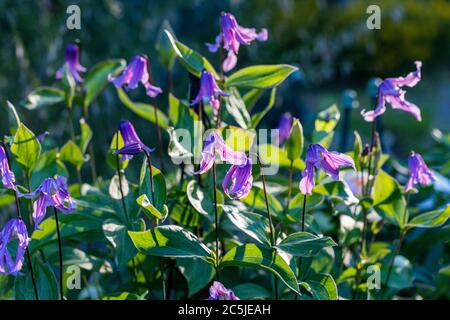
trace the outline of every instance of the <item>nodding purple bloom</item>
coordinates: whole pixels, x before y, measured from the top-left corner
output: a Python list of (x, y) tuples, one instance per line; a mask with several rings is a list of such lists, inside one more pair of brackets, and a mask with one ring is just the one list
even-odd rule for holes
[(339, 180), (339, 171), (341, 167), (353, 167), (355, 170), (355, 165), (353, 160), (351, 157), (344, 154), (332, 151), (329, 151), (319, 144), (313, 144), (308, 147), (306, 158), (306, 167), (302, 174), (302, 178), (299, 185), (301, 193), (310, 195), (315, 184), (314, 177), (315, 170), (323, 169), (333, 180)]
[(71, 196), (69, 192), (66, 177), (58, 176), (55, 178), (46, 178), (35, 191), (27, 194), (22, 194), (20, 195), (26, 198), (33, 198), (37, 197), (33, 204), (33, 219), (35, 224), (35, 228), (39, 230), (39, 225), (45, 216), (47, 207), (51, 206), (64, 213), (70, 213), (74, 211), (76, 207), (76, 203)]
[(56, 75), (57, 80), (63, 78), (65, 66), (67, 67), (69, 72), (74, 79), (78, 82), (83, 82), (83, 80), (79, 74), (79, 72), (85, 72), (86, 68), (82, 66), (79, 62), (79, 47), (75, 44), (71, 44), (67, 46), (65, 56), (65, 64), (61, 68), (57, 70)]
[(214, 130), (206, 138), (204, 147), (202, 153), (202, 160), (200, 165), (200, 169), (194, 173), (201, 174), (206, 172), (213, 166), (215, 159), (215, 155), (218, 154), (221, 160), (231, 163), (232, 165), (236, 165), (240, 166), (246, 164), (247, 160), (245, 153), (237, 151), (232, 150), (225, 142), (219, 134)]
[(121, 161), (130, 160), (134, 157), (133, 156), (138, 154), (141, 152), (149, 153), (154, 151), (155, 149), (150, 148), (145, 145), (140, 139), (137, 134), (131, 122), (125, 120), (121, 120), (119, 124), (119, 130), (123, 140), (124, 146), (120, 149), (113, 153), (122, 155), (121, 157)]
[(223, 64), (224, 71), (226, 72), (234, 68), (237, 62), (237, 55), (240, 45), (250, 45), (252, 41), (256, 40), (261, 42), (263, 41), (267, 41), (268, 37), (267, 29), (263, 28), (258, 34), (255, 28), (245, 28), (240, 26), (233, 15), (229, 13), (222, 13), (221, 18), (221, 33), (216, 38), (214, 44), (206, 44), (210, 52), (216, 52), (223, 42), (223, 48), (228, 51), (228, 55)]
[[(227, 195), (234, 199), (240, 199), (246, 196), (250, 191), (253, 183), (252, 170), (252, 162), (249, 157), (244, 165), (232, 165), (226, 174), (222, 185), (224, 190)], [(229, 187), (230, 179), (231, 181), (231, 186)]]
[(212, 286), (210, 287), (209, 292), (210, 295), (208, 300), (239, 300), (239, 299), (234, 293), (231, 289), (227, 289), (223, 284), (217, 281), (214, 281)]
[(191, 102), (191, 106), (203, 102), (203, 100), (207, 100), (212, 106), (214, 111), (217, 112), (220, 106), (220, 102), (218, 98), (220, 96), (229, 96), (219, 88), (213, 76), (209, 71), (203, 70), (201, 75), (200, 82), (200, 88), (198, 93), (195, 99)]
[(406, 77), (390, 78), (383, 80), (378, 89), (378, 100), (376, 110), (368, 111), (363, 110), (361, 113), (365, 120), (371, 122), (377, 117), (384, 113), (386, 109), (385, 104), (386, 102), (391, 105), (393, 109), (400, 109), (411, 114), (419, 121), (421, 121), (421, 111), (416, 105), (405, 100), (406, 91), (402, 89), (403, 86), (414, 87), (421, 79), (421, 70), (422, 62), (416, 61), (415, 63), (416, 67), (416, 71), (409, 73)]
[(0, 145), (0, 174), (2, 181), (3, 186), (8, 189), (16, 190), (15, 181), (15, 176), (13, 172), (10, 168), (8, 163), (8, 159), (6, 153), (7, 152), (2, 145), (1, 147)]
[(280, 119), (278, 125), (279, 134), (278, 138), (277, 145), (280, 146), (288, 139), (290, 135), (292, 130), (293, 118), (291, 114), (289, 113), (285, 113)]
[(405, 186), (404, 191), (407, 192), (412, 189), (414, 184), (429, 185), (435, 180), (435, 176), (427, 166), (423, 159), (421, 155), (412, 151), (408, 159), (408, 164), (410, 176)]
[[(25, 223), (20, 219), (10, 219), (7, 223), (3, 229), (0, 233), (0, 274), (11, 275), (15, 275), (22, 269), (24, 257), (24, 254), (28, 246), (29, 240), (27, 229)], [(12, 256), (8, 248), (9, 242), (16, 238), (17, 238), (17, 247), (14, 259)]]
[(145, 88), (147, 95), (153, 98), (157, 96), (162, 93), (162, 89), (158, 87), (151, 84), (150, 79), (148, 68), (148, 57), (140, 55), (134, 57), (124, 70), (121, 75), (115, 78), (110, 75), (108, 76), (108, 80), (112, 82), (117, 88), (121, 87), (125, 87), (125, 90), (138, 88), (137, 87), (140, 81)]

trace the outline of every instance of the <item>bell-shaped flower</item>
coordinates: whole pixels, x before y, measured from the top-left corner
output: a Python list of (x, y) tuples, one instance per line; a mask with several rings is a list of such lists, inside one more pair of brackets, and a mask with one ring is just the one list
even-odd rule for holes
[(198, 174), (202, 174), (206, 172), (213, 166), (215, 159), (216, 154), (219, 155), (220, 159), (233, 165), (239, 165), (237, 166), (245, 165), (247, 161), (247, 156), (242, 152), (232, 150), (225, 142), (221, 136), (214, 129), (206, 138), (204, 147), (202, 151), (202, 158), (199, 170), (194, 173)]
[(15, 181), (15, 176), (12, 170), (10, 169), (7, 156), (6, 151), (3, 146), (0, 146), (0, 174), (3, 186), (8, 189), (16, 190)]
[(408, 164), (410, 176), (405, 186), (404, 191), (407, 192), (412, 189), (415, 184), (420, 184), (424, 186), (429, 185), (435, 180), (435, 176), (427, 166), (422, 157), (419, 153), (412, 151), (408, 159)]
[(35, 191), (27, 194), (22, 194), (20, 195), (26, 198), (35, 199), (33, 206), (33, 214), (32, 214), (36, 229), (39, 229), (39, 224), (45, 217), (47, 207), (53, 207), (64, 213), (70, 213), (74, 211), (76, 207), (76, 203), (69, 193), (66, 177), (58, 176), (55, 178), (46, 178)]
[[(22, 269), (25, 251), (26, 251), (30, 239), (29, 238), (26, 226), (24, 222), (20, 219), (10, 219), (6, 224), (0, 232), (0, 274), (10, 275), (14, 275), (18, 273)], [(11, 241), (15, 240), (17, 238), (17, 248), (15, 251), (15, 257), (12, 256), (10, 252), (12, 248), (7, 248)]]
[(61, 79), (64, 75), (64, 70), (67, 66), (68, 71), (75, 81), (80, 82), (84, 82), (79, 73), (80, 72), (85, 72), (86, 68), (82, 66), (79, 62), (79, 49), (77, 44), (71, 44), (67, 46), (65, 56), (65, 64), (61, 68), (57, 70), (56, 75), (56, 79)]
[(308, 147), (306, 158), (306, 167), (303, 171), (299, 187), (302, 194), (307, 194), (311, 195), (315, 183), (314, 178), (315, 170), (319, 170), (321, 169), (327, 173), (333, 180), (339, 180), (339, 172), (341, 167), (353, 167), (355, 170), (355, 165), (353, 160), (351, 157), (341, 153), (330, 151), (318, 144), (313, 144)]
[(292, 131), (293, 119), (292, 115), (289, 113), (285, 113), (280, 119), (278, 125), (279, 134), (278, 137), (278, 141), (276, 141), (277, 145), (280, 146), (288, 139)]
[(112, 82), (117, 88), (123, 87), (127, 90), (132, 89), (136, 89), (140, 81), (145, 89), (148, 96), (153, 98), (157, 96), (162, 93), (162, 89), (158, 87), (151, 84), (150, 79), (148, 68), (148, 57), (141, 55), (135, 56), (123, 71), (121, 75), (115, 78), (110, 75), (108, 76), (108, 80)]
[[(244, 165), (232, 165), (226, 174), (222, 185), (224, 190), (227, 195), (234, 199), (240, 199), (246, 196), (250, 191), (253, 183), (252, 170), (252, 162), (249, 157)], [(231, 180), (231, 187), (229, 185)]]
[(216, 52), (223, 43), (223, 48), (229, 52), (223, 63), (223, 70), (226, 72), (234, 68), (237, 62), (237, 55), (240, 45), (250, 45), (254, 40), (261, 41), (267, 41), (268, 37), (267, 29), (264, 28), (258, 33), (255, 28), (247, 28), (240, 26), (237, 22), (235, 17), (230, 13), (222, 13), (220, 21), (221, 27), (221, 33), (216, 38), (214, 44), (206, 44), (210, 52)]
[(214, 281), (212, 286), (209, 289), (209, 299), (207, 300), (239, 300), (239, 299), (234, 293), (231, 289), (227, 289), (223, 284), (217, 281)]
[(119, 124), (119, 130), (123, 140), (124, 146), (120, 149), (113, 153), (122, 155), (121, 157), (121, 161), (129, 160), (133, 158), (133, 156), (138, 154), (141, 152), (149, 153), (154, 151), (156, 149), (147, 147), (140, 139), (135, 130), (131, 122), (126, 120), (122, 120)]
[(220, 106), (219, 96), (229, 96), (219, 88), (213, 76), (209, 71), (203, 70), (201, 75), (200, 82), (200, 88), (198, 93), (195, 99), (191, 102), (191, 106), (202, 102), (205, 100), (210, 103), (214, 111), (217, 112)]
[(379, 87), (377, 105), (375, 109), (370, 111), (362, 110), (361, 113), (365, 120), (371, 122), (386, 111), (385, 103), (389, 103), (393, 109), (400, 109), (411, 114), (419, 121), (421, 121), (421, 111), (415, 104), (408, 102), (405, 98), (406, 91), (401, 88), (405, 86), (414, 87), (421, 79), (421, 70), (422, 62), (416, 61), (415, 63), (416, 67), (416, 71), (409, 73), (406, 77), (390, 78), (383, 80)]

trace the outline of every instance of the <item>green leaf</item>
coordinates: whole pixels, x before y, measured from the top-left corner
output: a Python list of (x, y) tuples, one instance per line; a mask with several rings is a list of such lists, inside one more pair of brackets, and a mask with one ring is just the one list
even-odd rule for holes
[(41, 146), (39, 142), (33, 132), (26, 127), (22, 122), (16, 132), (13, 139), (13, 143), (11, 147), (11, 151), (14, 155), (17, 161), (26, 171), (31, 172), (38, 160), (40, 155), (41, 150)]
[(105, 88), (109, 84), (108, 77), (110, 74), (114, 74), (125, 66), (126, 62), (122, 59), (112, 59), (110, 60), (103, 61), (97, 64), (87, 72), (84, 84), (85, 95), (83, 104), (85, 108), (91, 105), (91, 104), (96, 98)]
[(245, 94), (242, 98), (247, 109), (250, 112), (256, 104), (260, 97), (261, 97), (265, 90), (261, 89), (252, 89), (245, 93)]
[(120, 133), (120, 131), (117, 131), (112, 138), (109, 151), (106, 157), (106, 161), (111, 168), (116, 171), (117, 169), (117, 160), (119, 165), (120, 170), (125, 170), (129, 164), (129, 160), (120, 161), (120, 155), (115, 155), (114, 152), (115, 152), (123, 147), (124, 145), (123, 139)]
[[(258, 146), (259, 155), (264, 166), (270, 165), (271, 166), (277, 166), (277, 165), (281, 167), (288, 168), (291, 166), (291, 160), (288, 158), (286, 150), (280, 148), (271, 144), (262, 144)], [(293, 161), (293, 169), (298, 170), (302, 170), (305, 168), (305, 164), (303, 160), (298, 158)]]
[[(199, 186), (197, 180), (190, 180), (187, 186), (186, 192), (188, 199), (190, 203), (194, 208), (197, 212), (212, 219), (215, 213), (214, 208), (213, 193), (213, 189), (212, 187), (207, 190)], [(217, 192), (218, 214), (220, 214), (222, 210), (222, 205), (224, 201), (224, 198), (221, 192), (218, 189)]]
[(179, 41), (167, 30), (165, 30), (165, 33), (180, 62), (189, 72), (198, 77), (200, 77), (203, 69), (205, 69), (211, 73), (216, 79), (220, 79), (217, 73), (209, 61), (205, 58), (196, 52)]
[(296, 292), (299, 292), (299, 290), (296, 278), (292, 270), (283, 258), (275, 250), (259, 246), (255, 244), (246, 244), (234, 248), (227, 252), (221, 261), (219, 267), (222, 268), (231, 266), (260, 268), (273, 273), (279, 277), (288, 287)]
[(210, 263), (214, 262), (214, 255), (212, 251), (198, 239), (195, 235), (179, 226), (171, 225), (157, 226), (153, 229), (141, 232), (136, 232), (130, 231), (128, 232), (136, 248), (141, 252), (150, 255), (157, 256), (184, 258), (200, 258)]
[(226, 81), (225, 84), (226, 87), (244, 87), (264, 89), (271, 88), (275, 87), (281, 84), (290, 74), (299, 69), (289, 65), (258, 65), (241, 69), (232, 74)]
[(315, 129), (312, 136), (312, 142), (320, 144), (327, 148), (330, 146), (332, 139), (334, 134), (333, 131), (336, 127), (340, 118), (340, 113), (338, 107), (334, 104), (326, 109), (320, 112), (317, 116), (315, 122)]
[(181, 272), (187, 281), (188, 287), (188, 296), (190, 297), (208, 285), (212, 280), (214, 276), (215, 272), (214, 267), (210, 264), (201, 259), (195, 258), (193, 259), (177, 259), (177, 264)]
[(139, 197), (136, 200), (139, 206), (141, 206), (144, 210), (144, 211), (149, 218), (160, 220), (164, 221), (168, 214), (168, 209), (166, 205), (163, 206), (163, 212), (161, 212), (153, 206), (148, 198), (145, 194), (144, 194)]
[(450, 205), (447, 205), (445, 209), (437, 210), (432, 211), (420, 214), (412, 218), (405, 227), (408, 228), (420, 227), (423, 228), (432, 228), (441, 226), (446, 223), (446, 222), (450, 217)]
[[(225, 105), (227, 112), (224, 116), (226, 117), (229, 115), (241, 128), (246, 129), (251, 128), (252, 124), (251, 118), (249, 113), (243, 100), (240, 95), (238, 90), (235, 88), (230, 88), (228, 91), (229, 96), (225, 100)], [(225, 117), (225, 122), (230, 123), (227, 121)]]
[[(123, 89), (119, 88), (117, 90), (120, 101), (129, 109), (142, 118), (147, 120), (155, 124), (156, 124), (155, 109), (154, 105), (138, 102), (133, 102), (128, 96)], [(156, 109), (158, 119), (158, 123), (161, 128), (167, 129), (168, 125), (168, 119), (166, 115), (160, 110)]]
[[(299, 221), (302, 214), (304, 199), (304, 194), (299, 193), (290, 201), (289, 205), (288, 216), (292, 221)], [(322, 203), (324, 199), (324, 195), (317, 193), (313, 193), (307, 196), (306, 207), (306, 212), (310, 212), (313, 209)]]
[(375, 178), (372, 197), (373, 197), (373, 206), (380, 215), (391, 223), (396, 225), (402, 227), (408, 222), (408, 212), (406, 209), (406, 202), (402, 194), (401, 188), (396, 180), (384, 171), (380, 170), (379, 174)]
[(237, 297), (241, 300), (259, 300), (268, 299), (272, 298), (272, 295), (268, 290), (261, 286), (253, 283), (244, 283), (236, 286), (232, 288), (233, 291)]
[(312, 294), (315, 300), (338, 300), (338, 293), (336, 284), (332, 276), (328, 274), (317, 273), (312, 275), (311, 275), (300, 284), (307, 290)]
[(128, 261), (132, 259), (137, 253), (137, 251), (130, 238), (128, 234), (127, 227), (118, 221), (114, 219), (107, 219), (103, 224), (102, 228), (105, 236), (114, 248), (116, 253), (117, 261), (119, 267), (125, 267)]
[(233, 206), (223, 205), (222, 207), (224, 212), (226, 213), (229, 220), (240, 230), (263, 245), (269, 246), (271, 245), (269, 237), (268, 238), (269, 226), (268, 219), (264, 218), (262, 215), (254, 213), (240, 211), (239, 209)]
[(266, 107), (261, 111), (256, 113), (251, 116), (252, 122), (252, 128), (254, 128), (255, 129), (262, 120), (267, 113), (272, 109), (275, 103), (276, 95), (276, 88), (273, 88), (271, 91), (269, 101)]
[(328, 247), (337, 245), (332, 238), (328, 237), (319, 237), (310, 233), (306, 232), (297, 232), (289, 235), (280, 242), (277, 246), (280, 249), (292, 255), (296, 256), (305, 257), (309, 257), (313, 256), (318, 253), (322, 249)]
[(158, 211), (163, 212), (167, 197), (167, 191), (165, 178), (159, 169), (152, 166), (152, 171), (154, 187), (154, 191), (155, 199), (152, 199), (152, 196), (150, 180), (150, 176), (146, 159), (145, 158), (141, 167), (140, 177), (139, 184), (139, 194), (143, 194), (147, 195), (149, 200)]
[(147, 291), (142, 295), (140, 295), (140, 296), (134, 293), (125, 292), (108, 294), (107, 296), (102, 297), (102, 300), (145, 300), (145, 296), (148, 292)]
[(7, 105), (8, 121), (9, 126), (11, 135), (15, 135), (16, 132), (18, 128), (21, 124), (21, 121), (16, 109), (13, 104), (9, 101), (7, 101)]
[(78, 145), (77, 145), (72, 141), (70, 140), (61, 148), (59, 157), (61, 161), (69, 163), (73, 165), (73, 166), (77, 168), (81, 168), (84, 162), (84, 158), (83, 153), (80, 149)]
[(254, 139), (256, 135), (254, 130), (246, 130), (238, 127), (232, 126), (227, 126), (219, 129), (219, 131), (223, 137), (225, 132), (225, 141), (228, 146), (233, 150), (238, 151), (249, 151), (253, 144)]
[(296, 160), (296, 159), (300, 158), (301, 154), (302, 154), (304, 141), (303, 132), (303, 128), (299, 120), (295, 118), (294, 117), (292, 127), (290, 135), (287, 141), (285, 146), (287, 153), (287, 157), (292, 161)]
[(24, 107), (30, 110), (34, 110), (51, 106), (58, 104), (64, 101), (64, 91), (56, 88), (50, 87), (38, 87), (29, 94), (24, 102)]
[(198, 121), (198, 115), (187, 105), (173, 95), (173, 94), (169, 94), (169, 118), (171, 125), (177, 128), (183, 128), (189, 130), (189, 132), (193, 132), (194, 124), (195, 121)]
[[(38, 296), (40, 300), (59, 300), (59, 292), (56, 277), (50, 265), (41, 261), (36, 257), (32, 257), (33, 265), (33, 271), (35, 276), (37, 291), (38, 289)], [(30, 272), (26, 272), (23, 276), (16, 276), (14, 287), (15, 299), (18, 300), (36, 300), (31, 276)]]
[[(263, 190), (255, 186), (254, 186), (246, 197), (245, 197), (240, 200), (254, 210), (266, 213), (266, 209), (265, 198)], [(269, 193), (267, 195), (270, 210), (271, 214), (276, 216), (280, 218), (283, 216), (283, 212), (284, 210), (282, 206), (275, 196)]]
[(75, 97), (76, 83), (69, 71), (67, 65), (64, 68), (64, 74), (62, 80), (62, 82), (64, 90), (64, 98), (66, 105), (68, 108), (72, 108), (73, 102)]
[(166, 18), (162, 24), (157, 36), (155, 47), (156, 51), (158, 52), (160, 61), (163, 66), (168, 70), (172, 70), (177, 55), (169, 39), (166, 35), (165, 30), (171, 33), (176, 42), (176, 39), (174, 35), (174, 32), (168, 20)]
[(83, 154), (86, 153), (87, 148), (91, 140), (93, 135), (92, 131), (90, 127), (87, 123), (84, 118), (81, 118), (79, 122), (80, 122), (81, 134), (79, 141), (79, 146)]
[(354, 133), (355, 137), (353, 155), (353, 159), (355, 163), (356, 170), (358, 173), (361, 169), (360, 156), (362, 153), (363, 149), (363, 145), (361, 137), (357, 131), (355, 129)]

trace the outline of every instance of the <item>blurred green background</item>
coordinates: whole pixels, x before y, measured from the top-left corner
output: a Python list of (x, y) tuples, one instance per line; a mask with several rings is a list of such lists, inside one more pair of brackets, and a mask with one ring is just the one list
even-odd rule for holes
[[(389, 108), (383, 118), (385, 146), (404, 159), (411, 149), (421, 152), (429, 146), (433, 127), (448, 133), (450, 114), (450, 0), (403, 0), (367, 1), (345, 0), (222, 0), (183, 0), (139, 1), (135, 0), (63, 1), (40, 0), (30, 1), (0, 0), (0, 74), (1, 134), (7, 133), (6, 100), (10, 100), (17, 106), (22, 119), (35, 133), (51, 132), (50, 139), (60, 146), (67, 138), (65, 115), (66, 111), (62, 106), (30, 112), (20, 106), (21, 102), (32, 89), (40, 85), (55, 84), (54, 73), (63, 63), (65, 45), (79, 38), (82, 46), (81, 64), (89, 68), (101, 60), (112, 58), (124, 58), (128, 60), (135, 54), (146, 53), (153, 63), (155, 83), (167, 89), (167, 74), (159, 62), (155, 48), (155, 42), (162, 23), (167, 18), (179, 40), (203, 54), (217, 66), (218, 57), (209, 53), (204, 43), (213, 41), (219, 30), (219, 15), (221, 11), (229, 11), (235, 14), (239, 23), (247, 27), (266, 27), (269, 31), (269, 42), (255, 44), (241, 49), (237, 68), (254, 64), (288, 63), (299, 66), (301, 71), (291, 76), (278, 92), (276, 106), (265, 119), (264, 126), (275, 127), (282, 112), (289, 111), (300, 118), (308, 134), (316, 113), (334, 103), (341, 105), (342, 91), (349, 88), (357, 90), (360, 107), (352, 113), (352, 130), (358, 129), (367, 138), (371, 126), (361, 120), (360, 111), (372, 107), (367, 94), (367, 81), (373, 76), (386, 77), (405, 75), (414, 69), (414, 60), (423, 60), (422, 82), (408, 90), (407, 99), (417, 104), (422, 110), (424, 121), (420, 124), (409, 114)], [(135, 121), (144, 141), (156, 146), (153, 126), (135, 116), (118, 101), (112, 85), (90, 108), (97, 161), (101, 160), (107, 150), (117, 122), (124, 117)], [(174, 93), (180, 97), (188, 97), (188, 79), (186, 71), (177, 64), (174, 70)], [(369, 30), (366, 26), (366, 10), (369, 4), (378, 4), (381, 9), (381, 30)], [(67, 30), (66, 25), (66, 8), (75, 3), (81, 8), (81, 30)], [(131, 94), (134, 100), (147, 101), (142, 89)], [(158, 103), (164, 111), (167, 107), (165, 94)], [(81, 117), (81, 110), (76, 110), (75, 118)]]

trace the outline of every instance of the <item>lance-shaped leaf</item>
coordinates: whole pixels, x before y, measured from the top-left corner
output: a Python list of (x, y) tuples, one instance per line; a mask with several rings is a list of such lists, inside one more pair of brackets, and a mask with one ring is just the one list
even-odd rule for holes
[(338, 300), (338, 293), (336, 283), (331, 275), (322, 273), (309, 274), (305, 280), (299, 284), (303, 287), (309, 292), (310, 292), (315, 300)]
[(224, 120), (227, 124), (231, 122), (226, 120), (232, 120), (242, 128), (247, 129), (251, 127), (252, 123), (250, 115), (243, 100), (240, 95), (238, 90), (235, 88), (231, 88), (228, 91), (229, 96), (225, 100), (225, 106), (227, 111), (224, 115)]
[[(155, 124), (156, 124), (155, 109), (154, 105), (138, 102), (133, 102), (128, 96), (123, 89), (117, 87), (118, 96), (121, 102), (129, 109), (142, 118), (147, 120)], [(156, 109), (158, 120), (158, 124), (162, 129), (167, 129), (169, 121), (166, 115), (160, 110)]]
[(155, 47), (156, 51), (158, 52), (161, 63), (167, 70), (172, 70), (177, 55), (168, 37), (165, 33), (165, 29), (171, 34), (176, 42), (176, 38), (174, 32), (168, 20), (165, 19), (162, 24), (157, 36)]
[(361, 170), (361, 161), (360, 157), (362, 153), (363, 149), (363, 145), (361, 137), (357, 131), (355, 129), (354, 133), (355, 137), (353, 154), (353, 158), (357, 172)]
[(39, 158), (41, 151), (41, 146), (34, 133), (30, 130), (22, 123), (18, 128), (15, 134), (13, 139), (13, 143), (11, 147), (11, 151), (14, 155), (17, 161), (25, 170), (29, 172), (33, 169)]
[(252, 124), (252, 128), (256, 128), (260, 122), (261, 122), (264, 117), (273, 107), (275, 103), (276, 95), (276, 88), (273, 88), (271, 91), (268, 103), (266, 107), (263, 110), (256, 113), (251, 116)]
[(146, 215), (151, 219), (155, 219), (163, 221), (165, 220), (168, 214), (168, 207), (165, 205), (163, 205), (163, 212), (161, 212), (153, 206), (148, 198), (144, 193), (143, 195), (139, 196), (136, 200), (139, 206), (143, 208)]
[(92, 131), (90, 127), (87, 123), (84, 118), (81, 118), (79, 122), (80, 124), (81, 131), (81, 135), (78, 141), (79, 146), (84, 155), (84, 153), (86, 153), (87, 148), (91, 140), (93, 135)]
[(152, 199), (151, 184), (149, 179), (150, 175), (148, 165), (145, 158), (141, 167), (139, 183), (139, 194), (143, 194), (147, 195), (149, 200), (158, 211), (163, 212), (165, 211), (164, 206), (166, 202), (167, 196), (167, 190), (165, 178), (164, 176), (158, 168), (152, 166), (152, 173), (153, 177), (154, 191), (155, 199)]
[(80, 169), (84, 162), (84, 158), (83, 153), (80, 149), (78, 145), (77, 145), (72, 141), (70, 140), (61, 148), (59, 157), (61, 161), (66, 162), (71, 164), (75, 167)]
[(263, 89), (252, 89), (250, 90), (244, 94), (242, 98), (247, 109), (250, 112), (256, 104), (260, 97), (261, 97), (265, 90)]
[(285, 146), (287, 154), (288, 159), (292, 161), (296, 160), (296, 159), (300, 158), (301, 154), (302, 154), (304, 141), (303, 132), (303, 128), (299, 120), (300, 119), (295, 118), (294, 117), (292, 126), (291, 133), (287, 141)]
[(64, 101), (64, 92), (59, 89), (51, 87), (38, 87), (29, 94), (26, 99), (23, 103), (25, 108), (29, 110), (33, 110), (55, 105), (60, 103)]
[(150, 230), (139, 232), (130, 231), (128, 232), (136, 248), (141, 252), (149, 255), (158, 256), (184, 258), (200, 258), (212, 264), (215, 258), (213, 252), (205, 245), (192, 233), (179, 226), (171, 225), (165, 225), (156, 227)]
[(75, 95), (76, 87), (76, 83), (73, 77), (69, 71), (67, 65), (64, 68), (64, 74), (62, 78), (62, 82), (64, 90), (64, 98), (66, 105), (68, 108), (72, 108)]
[(203, 69), (205, 69), (211, 73), (216, 79), (220, 79), (217, 73), (209, 61), (205, 58), (184, 44), (174, 38), (174, 37), (169, 30), (165, 30), (165, 33), (173, 48), (176, 54), (178, 59), (185, 68), (191, 73), (198, 77), (200, 77)]
[(16, 132), (18, 128), (21, 124), (22, 123), (16, 109), (13, 104), (9, 101), (7, 101), (7, 106), (8, 122), (9, 128), (11, 135), (15, 135)]
[(306, 232), (297, 232), (289, 235), (280, 242), (277, 246), (280, 249), (294, 256), (309, 257), (313, 256), (318, 253), (322, 249), (328, 247), (337, 245), (332, 238), (328, 237), (319, 237), (310, 233)]
[(275, 87), (279, 85), (293, 72), (299, 69), (290, 65), (258, 65), (241, 69), (232, 74), (225, 82), (225, 87), (241, 87), (266, 89)]
[(114, 59), (110, 60), (103, 61), (97, 64), (87, 72), (84, 84), (85, 95), (83, 104), (86, 109), (95, 99), (105, 88), (109, 82), (108, 77), (110, 74), (114, 74), (121, 70), (127, 63), (122, 59)]
[(446, 223), (446, 222), (450, 217), (450, 205), (447, 205), (444, 209), (432, 211), (420, 214), (412, 218), (405, 227), (408, 228), (420, 227), (423, 228), (432, 228), (441, 226)]
[(222, 268), (231, 266), (260, 268), (273, 273), (279, 277), (288, 287), (296, 292), (299, 292), (297, 281), (295, 275), (292, 270), (283, 258), (278, 254), (276, 250), (264, 247), (254, 244), (246, 244), (234, 248), (227, 252), (221, 261), (219, 267)]
[(315, 122), (315, 129), (312, 136), (312, 142), (320, 144), (326, 148), (328, 148), (332, 141), (334, 133), (333, 131), (337, 125), (340, 118), (340, 113), (338, 107), (334, 104), (326, 109), (320, 112), (317, 116)]

